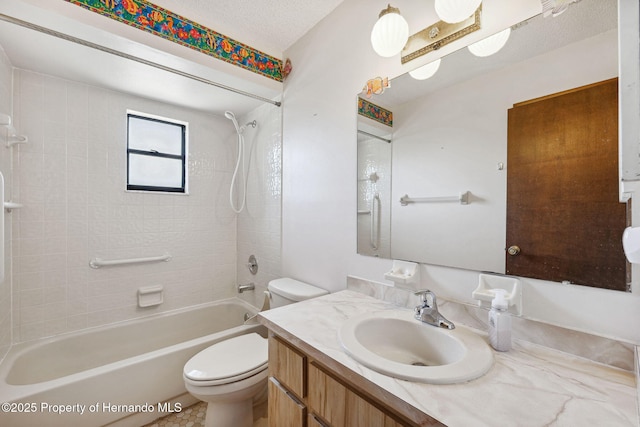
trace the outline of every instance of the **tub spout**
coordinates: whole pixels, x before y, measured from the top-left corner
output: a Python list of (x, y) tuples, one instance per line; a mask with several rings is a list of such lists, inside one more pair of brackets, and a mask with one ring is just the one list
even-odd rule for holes
[(252, 281), (251, 283), (242, 285), (238, 285), (238, 291), (239, 293), (243, 293), (244, 291), (253, 290), (255, 289), (255, 285)]

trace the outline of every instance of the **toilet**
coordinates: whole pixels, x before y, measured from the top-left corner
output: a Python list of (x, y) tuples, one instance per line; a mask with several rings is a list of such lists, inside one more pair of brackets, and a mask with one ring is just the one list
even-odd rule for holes
[(269, 282), (268, 289), (271, 295), (271, 308), (276, 308), (282, 306), (328, 294), (328, 291), (306, 283), (289, 278), (279, 278)]
[[(253, 404), (262, 402), (266, 396), (268, 371), (268, 340), (256, 333), (250, 333), (231, 338), (217, 343), (203, 350), (191, 358), (184, 366), (183, 375), (187, 391), (195, 397), (208, 403), (204, 427), (251, 427), (253, 423)], [(279, 278), (269, 282), (268, 289), (271, 296), (271, 309), (326, 294), (326, 290), (289, 278)]]

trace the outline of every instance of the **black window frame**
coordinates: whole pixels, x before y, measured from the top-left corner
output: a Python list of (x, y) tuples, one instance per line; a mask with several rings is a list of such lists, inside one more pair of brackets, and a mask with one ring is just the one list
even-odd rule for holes
[[(187, 125), (180, 122), (143, 115), (140, 113), (127, 113), (127, 191), (143, 191), (158, 192), (179, 193), (186, 194), (187, 190), (186, 185), (186, 162), (186, 141)], [(130, 119), (133, 118), (157, 122), (169, 125), (178, 126), (181, 130), (181, 155), (158, 152), (154, 150), (149, 151), (130, 148), (129, 134)], [(143, 155), (153, 157), (168, 158), (182, 161), (182, 182), (180, 187), (168, 187), (144, 185), (132, 185), (129, 180), (130, 164), (130, 154)]]

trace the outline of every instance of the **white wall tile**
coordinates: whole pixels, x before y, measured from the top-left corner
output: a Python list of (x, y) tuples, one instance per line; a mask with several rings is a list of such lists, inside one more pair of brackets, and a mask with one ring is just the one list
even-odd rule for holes
[[(14, 165), (16, 179), (11, 188), (26, 207), (14, 219), (13, 245), (18, 249), (15, 259), (14, 302), (13, 322), (14, 342), (18, 342), (142, 316), (151, 313), (233, 296), (236, 279), (236, 218), (228, 206), (228, 172), (218, 173), (213, 169), (232, 170), (232, 149), (224, 140), (233, 132), (226, 119), (24, 70), (16, 70), (16, 105), (22, 106), (16, 116), (22, 125), (22, 131), (37, 143), (15, 150)], [(126, 192), (126, 109), (189, 121), (190, 130), (190, 196)], [(88, 261), (96, 256), (114, 259), (160, 255), (166, 252), (175, 256), (170, 262), (95, 269), (89, 268)], [(137, 287), (162, 283), (166, 290), (165, 304), (152, 310), (137, 309)], [(12, 328), (3, 317), (0, 322), (0, 338)], [(0, 296), (0, 304), (10, 304), (8, 293)], [(0, 82), (8, 80), (3, 74), (0, 56)]]
[[(0, 151), (0, 168), (5, 174), (11, 197), (25, 205), (24, 209), (14, 212), (7, 225), (14, 254), (9, 253), (7, 265), (13, 268), (13, 302), (10, 281), (0, 284), (0, 359), (12, 342), (19, 342), (105, 324), (236, 295), (236, 285), (246, 277), (245, 263), (249, 253), (256, 253), (262, 261), (260, 274), (255, 279), (261, 288), (280, 272), (280, 209), (281, 179), (280, 110), (270, 106), (258, 109), (245, 120), (258, 120), (259, 125), (252, 136), (252, 159), (247, 210), (238, 217), (229, 208), (228, 193), (235, 161), (236, 135), (226, 119), (26, 70), (14, 70), (5, 55), (0, 51), (0, 111), (11, 113), (21, 132), (29, 136), (29, 144), (14, 149), (13, 158)], [(190, 123), (189, 160), (189, 196), (136, 193), (124, 191), (126, 178), (126, 109), (185, 120)], [(174, 258), (168, 263), (93, 269), (87, 263), (94, 257), (115, 259), (157, 255), (171, 252)], [(141, 309), (136, 306), (138, 286), (160, 284), (165, 287), (165, 303), (158, 308)]]
[[(281, 167), (280, 111), (274, 114), (275, 107), (264, 105), (247, 116), (242, 118), (241, 122), (257, 121), (257, 128), (248, 127), (244, 132), (247, 153), (252, 157), (246, 159), (246, 164), (250, 164), (248, 177), (246, 209), (238, 215), (237, 240), (237, 284), (244, 284), (252, 282), (256, 285), (255, 291), (241, 293), (242, 298), (258, 307), (262, 307), (263, 293), (269, 281), (280, 276), (280, 231), (281, 211), (280, 207), (281, 187)], [(259, 266), (257, 275), (251, 275), (247, 266), (250, 254), (256, 256)], [(275, 258), (279, 262), (272, 262)]]

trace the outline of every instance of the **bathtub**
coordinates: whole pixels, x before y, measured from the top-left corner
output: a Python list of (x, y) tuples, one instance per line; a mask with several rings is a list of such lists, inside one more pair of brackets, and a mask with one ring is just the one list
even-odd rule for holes
[(101, 426), (112, 423), (119, 426), (139, 426), (167, 413), (176, 412), (195, 401), (185, 390), (182, 374), (184, 364), (196, 353), (220, 340), (255, 331), (266, 337), (266, 329), (256, 324), (243, 325), (245, 313), (255, 314), (256, 309), (240, 299), (234, 298), (119, 323), (13, 346), (0, 366), (0, 426)]

